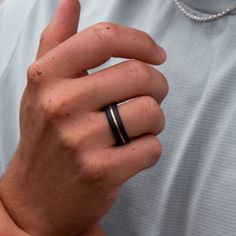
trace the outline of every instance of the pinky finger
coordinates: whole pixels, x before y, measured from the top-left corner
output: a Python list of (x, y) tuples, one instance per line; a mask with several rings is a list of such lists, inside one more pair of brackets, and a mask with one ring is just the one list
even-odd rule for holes
[(123, 146), (109, 148), (109, 154), (105, 156), (103, 160), (106, 164), (109, 170), (111, 177), (113, 183), (118, 185), (123, 183), (135, 175), (144, 170), (153, 166), (157, 163), (161, 156), (162, 152), (162, 148), (160, 142), (155, 135), (146, 135), (131, 141), (130, 143)]
[(99, 225), (94, 225), (96, 226), (93, 226), (89, 229), (82, 233), (76, 236), (106, 236), (104, 231), (103, 230)]

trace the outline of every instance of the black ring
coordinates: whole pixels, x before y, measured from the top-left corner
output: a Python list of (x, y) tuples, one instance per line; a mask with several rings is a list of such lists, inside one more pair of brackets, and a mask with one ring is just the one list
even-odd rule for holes
[(115, 124), (110, 111), (111, 106), (110, 105), (106, 107), (105, 110), (106, 115), (111, 129), (113, 134), (116, 141), (116, 145), (120, 146), (120, 145), (124, 144), (123, 143), (120, 136)]
[(104, 109), (110, 126), (116, 141), (116, 145), (118, 146), (127, 144), (130, 141), (120, 116), (116, 104), (112, 104), (104, 108)]
[(117, 105), (118, 104), (112, 104), (112, 108), (118, 124), (120, 130), (124, 139), (126, 144), (130, 142), (130, 140), (128, 136), (124, 126), (118, 110)]

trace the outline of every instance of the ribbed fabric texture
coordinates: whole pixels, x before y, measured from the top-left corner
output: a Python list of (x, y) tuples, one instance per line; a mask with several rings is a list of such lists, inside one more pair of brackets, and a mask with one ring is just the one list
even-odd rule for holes
[[(171, 0), (128, 0), (101, 0), (97, 1), (89, 0), (82, 0), (81, 29), (100, 21), (111, 21), (138, 28), (147, 32), (168, 51), (168, 61), (158, 68), (166, 75), (170, 87), (170, 91), (162, 106), (166, 116), (166, 127), (162, 134), (158, 136), (163, 146), (163, 155), (161, 160), (156, 166), (141, 173), (129, 180), (124, 186), (115, 204), (106, 217), (102, 220), (102, 224), (109, 236), (236, 236), (236, 58), (235, 54), (236, 22), (236, 15), (232, 15), (210, 23), (196, 23), (183, 16)], [(50, 18), (57, 1), (38, 0), (31, 12), (31, 16), (25, 26), (5, 73), (0, 79), (0, 94), (1, 164), (2, 172), (13, 152), (18, 139), (17, 123), (18, 111), (18, 102), (25, 83), (25, 70), (34, 58), (38, 37), (43, 27)], [(199, 1), (200, 6), (191, 5), (193, 1), (185, 1), (189, 7), (193, 7), (195, 12), (203, 11), (209, 13), (213, 10), (203, 7), (204, 0)], [(227, 1), (215, 0), (224, 8)], [(101, 68), (116, 63), (118, 60), (112, 60)], [(7, 36), (1, 37), (0, 41), (7, 40)], [(6, 22), (0, 22), (2, 28)], [(7, 142), (3, 142), (7, 136)]]

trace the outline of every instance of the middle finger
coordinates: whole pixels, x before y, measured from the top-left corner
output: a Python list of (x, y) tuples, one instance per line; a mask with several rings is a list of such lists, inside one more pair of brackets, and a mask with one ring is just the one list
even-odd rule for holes
[(84, 77), (77, 80), (71, 80), (70, 85), (68, 88), (69, 93), (73, 96), (75, 101), (82, 100), (86, 102), (86, 106), (87, 110), (92, 111), (99, 111), (104, 107), (112, 103), (119, 103), (132, 98), (146, 95), (155, 98), (158, 103), (161, 103), (163, 99), (164, 99), (168, 92), (168, 85), (167, 81), (163, 75), (158, 71), (152, 67), (146, 64), (139, 61), (134, 60), (130, 60), (113, 66), (93, 74)]

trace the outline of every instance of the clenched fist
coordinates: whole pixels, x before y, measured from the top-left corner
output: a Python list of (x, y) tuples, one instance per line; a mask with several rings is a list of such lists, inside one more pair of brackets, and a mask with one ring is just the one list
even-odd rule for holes
[[(161, 156), (161, 146), (156, 136), (164, 127), (164, 115), (160, 105), (168, 92), (168, 83), (161, 73), (148, 64), (162, 64), (166, 58), (165, 52), (152, 39), (147, 33), (109, 22), (99, 23), (76, 34), (80, 9), (77, 0), (62, 0), (54, 18), (42, 34), (37, 59), (29, 68), (27, 85), (22, 98), (20, 116), (20, 139), (16, 152), (10, 165), (1, 182), (1, 199), (7, 211), (21, 229), (34, 236), (73, 236), (82, 233), (97, 223), (106, 213), (112, 205), (122, 184), (130, 178), (141, 171), (154, 165)], [(131, 142), (123, 146), (115, 146), (115, 140), (103, 108), (112, 103), (122, 103), (117, 107)], [(112, 57), (119, 57), (130, 59), (93, 74), (88, 74), (87, 70), (95, 68), (107, 61)]]

